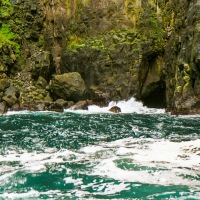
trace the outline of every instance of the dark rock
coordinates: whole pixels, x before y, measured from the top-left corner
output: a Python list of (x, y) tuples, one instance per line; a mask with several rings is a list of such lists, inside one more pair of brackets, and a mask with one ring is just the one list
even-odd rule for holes
[(68, 101), (66, 101), (62, 99), (59, 99), (54, 102), (60, 105), (65, 109), (69, 107)]
[(118, 113), (122, 112), (121, 111), (121, 110), (118, 106), (114, 106), (108, 110), (111, 112)]
[(4, 101), (0, 103), (0, 114), (4, 114), (5, 113), (8, 111), (8, 107), (6, 102)]
[(55, 103), (46, 103), (45, 106), (45, 110), (57, 112), (63, 112), (64, 111), (63, 107), (59, 104), (54, 102)]

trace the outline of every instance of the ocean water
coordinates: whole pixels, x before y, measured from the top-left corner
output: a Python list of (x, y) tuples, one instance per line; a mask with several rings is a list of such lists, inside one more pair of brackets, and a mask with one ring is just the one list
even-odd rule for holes
[(110, 113), (108, 109), (117, 103), (113, 102), (106, 108), (100, 108), (96, 106), (90, 106), (88, 111), (73, 111), (67, 110), (63, 113), (45, 112), (11, 112), (5, 115), (0, 115), (0, 199), (80, 199), (170, 199), (193, 200), (200, 199), (200, 116), (172, 116), (163, 110), (153, 109), (149, 109), (133, 99), (126, 101), (117, 102), (123, 113), (117, 114)]

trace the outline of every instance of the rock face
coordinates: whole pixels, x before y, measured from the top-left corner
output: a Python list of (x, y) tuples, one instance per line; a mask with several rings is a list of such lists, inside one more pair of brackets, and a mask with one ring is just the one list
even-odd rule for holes
[(55, 75), (53, 78), (50, 83), (50, 88), (55, 95), (65, 100), (72, 100), (83, 99), (85, 96), (86, 88), (85, 83), (80, 74), (76, 72), (71, 72), (73, 73), (67, 73), (60, 75)]
[[(127, 99), (132, 96), (143, 101), (145, 105), (152, 107), (165, 107), (174, 113), (180, 113), (187, 114), (200, 113), (200, 11), (200, 5), (198, 1), (179, 0), (175, 1), (169, 0), (150, 0), (146, 1), (140, 0), (84, 0), (80, 1), (72, 0), (55, 0), (51, 1), (27, 0), (0, 0), (0, 102), (6, 102), (8, 107), (37, 109), (37, 105), (51, 102), (61, 98), (67, 101), (71, 100), (75, 102), (88, 98), (100, 104), (105, 104), (111, 100)], [(19, 92), (19, 97), (10, 97), (4, 92), (11, 86), (17, 88)]]

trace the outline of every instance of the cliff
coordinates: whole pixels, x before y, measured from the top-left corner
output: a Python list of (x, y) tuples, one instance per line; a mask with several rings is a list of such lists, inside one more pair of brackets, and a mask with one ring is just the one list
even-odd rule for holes
[(15, 110), (22, 109), (40, 110), (47, 109), (58, 110), (60, 104), (67, 106), (80, 100), (89, 99), (96, 103), (105, 103), (111, 100), (127, 99), (133, 96), (143, 101), (145, 105), (152, 107), (164, 107), (175, 114), (187, 114), (200, 113), (200, 11), (200, 3), (196, 0), (180, 0), (174, 1), (168, 0), (47, 0), (0, 0), (0, 108), (8, 107)]

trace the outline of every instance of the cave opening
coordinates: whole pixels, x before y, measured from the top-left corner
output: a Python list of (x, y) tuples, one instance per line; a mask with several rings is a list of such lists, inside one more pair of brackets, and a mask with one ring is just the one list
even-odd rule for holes
[(141, 102), (142, 101), (144, 106), (146, 106), (150, 108), (165, 108), (167, 107), (166, 102), (166, 85), (164, 81), (161, 81), (156, 83), (156, 88), (154, 84), (153, 90), (152, 88), (149, 93), (143, 97), (141, 98)]

